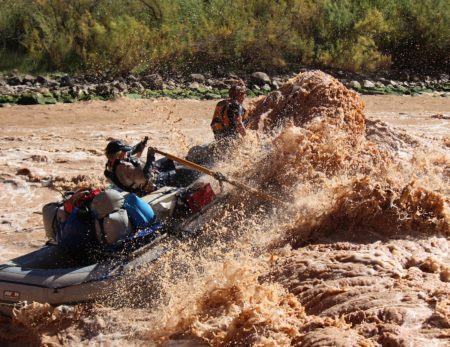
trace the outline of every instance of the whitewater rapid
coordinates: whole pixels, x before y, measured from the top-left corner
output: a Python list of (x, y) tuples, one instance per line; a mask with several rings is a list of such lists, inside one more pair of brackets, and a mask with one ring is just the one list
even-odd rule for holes
[(237, 143), (235, 150), (216, 164), (217, 170), (286, 201), (289, 205), (271, 206), (231, 187), (226, 187), (231, 196), (202, 218), (203, 232), (197, 239), (172, 244), (172, 250), (156, 262), (129, 274), (106, 302), (57, 308), (41, 304), (31, 304), (17, 311), (13, 320), (16, 337), (41, 343), (70, 345), (91, 344), (126, 345), (301, 346), (447, 346), (450, 341), (450, 242), (450, 152), (444, 137), (431, 141), (397, 130), (380, 121), (367, 121), (364, 112), (364, 103), (357, 94), (326, 74), (317, 71), (300, 74), (268, 97), (253, 102), (250, 106), (253, 132)]

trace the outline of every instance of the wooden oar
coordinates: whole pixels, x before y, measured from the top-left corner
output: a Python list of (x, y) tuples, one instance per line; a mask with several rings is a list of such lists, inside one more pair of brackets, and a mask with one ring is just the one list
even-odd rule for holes
[(158, 149), (153, 147), (148, 147), (156, 153), (158, 153), (168, 158), (194, 170), (198, 171), (213, 177), (219, 181), (228, 183), (234, 186), (247, 191), (264, 200), (272, 202), (272, 203), (285, 204), (285, 202), (265, 193), (244, 184), (228, 178), (221, 173), (213, 171), (205, 167), (195, 163), (187, 160), (162, 151)]

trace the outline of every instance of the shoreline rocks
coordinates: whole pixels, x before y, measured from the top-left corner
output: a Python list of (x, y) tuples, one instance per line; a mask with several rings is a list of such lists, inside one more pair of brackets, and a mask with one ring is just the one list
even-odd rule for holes
[[(28, 74), (20, 74), (16, 73), (0, 75), (0, 107), (7, 107), (13, 104), (24, 105), (66, 103), (90, 100), (107, 100), (119, 96), (128, 96), (132, 98), (150, 98), (167, 97), (175, 99), (218, 99), (226, 97), (231, 86), (236, 83), (246, 83), (248, 90), (248, 96), (253, 97), (267, 94), (276, 89), (298, 73), (271, 76), (261, 71), (257, 71), (251, 74), (239, 76), (233, 73), (220, 77), (215, 77), (208, 74), (193, 73), (187, 76), (180, 75), (164, 77), (157, 73), (140, 75), (110, 76), (102, 73), (81, 75), (53, 74), (33, 76)], [(399, 71), (379, 73), (370, 75), (363, 75), (336, 70), (328, 70), (323, 71), (336, 78), (347, 87), (356, 91), (361, 94), (372, 95), (418, 95), (430, 93), (441, 96), (450, 96), (450, 79), (448, 74), (442, 73), (436, 73), (432, 76), (414, 74), (408, 71)], [(300, 69), (306, 71), (309, 69)]]

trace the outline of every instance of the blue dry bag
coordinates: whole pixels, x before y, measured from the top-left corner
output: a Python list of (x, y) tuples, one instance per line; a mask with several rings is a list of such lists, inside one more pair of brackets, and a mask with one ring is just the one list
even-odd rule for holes
[(153, 210), (149, 204), (135, 194), (131, 193), (125, 199), (123, 207), (127, 212), (130, 220), (135, 229), (142, 229), (147, 227), (155, 222), (156, 217)]
[(92, 247), (95, 242), (95, 231), (93, 223), (89, 215), (84, 211), (76, 207), (71, 213), (68, 218), (58, 232), (56, 238), (59, 245), (66, 249), (69, 253), (74, 254), (84, 251)]

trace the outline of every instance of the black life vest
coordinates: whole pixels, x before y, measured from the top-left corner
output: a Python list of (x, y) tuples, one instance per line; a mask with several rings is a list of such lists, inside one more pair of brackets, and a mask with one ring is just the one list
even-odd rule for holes
[(104, 175), (109, 179), (120, 189), (124, 191), (125, 191), (138, 194), (141, 193), (141, 189), (128, 186), (125, 185), (121, 182), (120, 181), (115, 173), (118, 165), (124, 162), (128, 162), (130, 163), (135, 167), (139, 166), (140, 164), (139, 160), (129, 157), (121, 160), (117, 159), (114, 162), (111, 170), (108, 169), (108, 163), (105, 164), (105, 166)]

